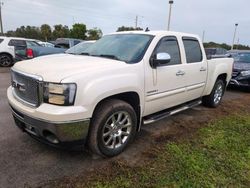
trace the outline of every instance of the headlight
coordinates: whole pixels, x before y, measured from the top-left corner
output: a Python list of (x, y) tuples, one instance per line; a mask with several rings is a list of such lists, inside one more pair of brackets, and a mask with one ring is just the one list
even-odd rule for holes
[(49, 83), (45, 83), (44, 86), (44, 92), (43, 96), (44, 98), (44, 102), (47, 103), (64, 106), (67, 106), (74, 105), (74, 103), (76, 92), (76, 84), (63, 84)]
[(241, 76), (244, 76), (242, 77), (246, 76), (250, 76), (250, 70), (246, 71), (242, 71), (241, 73)]

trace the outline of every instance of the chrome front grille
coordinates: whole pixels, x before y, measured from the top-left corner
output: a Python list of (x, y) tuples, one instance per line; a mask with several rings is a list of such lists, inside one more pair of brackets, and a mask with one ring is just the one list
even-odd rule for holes
[(11, 72), (12, 84), (13, 93), (16, 99), (24, 103), (35, 107), (38, 106), (39, 106), (41, 100), (40, 95), (40, 94), (42, 91), (42, 84), (41, 80), (43, 80), (39, 77), (34, 75), (30, 75), (23, 73), (17, 72), (12, 70)]

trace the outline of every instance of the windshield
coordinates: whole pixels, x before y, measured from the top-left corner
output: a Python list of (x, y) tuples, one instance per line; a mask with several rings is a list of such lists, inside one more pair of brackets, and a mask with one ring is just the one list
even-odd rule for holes
[(236, 63), (239, 62), (250, 63), (250, 53), (239, 53), (238, 55), (234, 57)]
[(66, 53), (78, 55), (82, 54), (87, 48), (94, 44), (93, 42), (82, 42), (72, 47), (65, 52)]
[(40, 44), (34, 41), (26, 41), (27, 43), (27, 47), (42, 46)]
[(153, 36), (152, 35), (140, 34), (112, 34), (114, 35), (109, 35), (105, 36), (99, 40), (83, 52), (85, 55), (96, 56), (114, 59), (124, 61), (128, 63), (134, 63), (139, 62), (142, 58), (149, 45), (153, 38)]

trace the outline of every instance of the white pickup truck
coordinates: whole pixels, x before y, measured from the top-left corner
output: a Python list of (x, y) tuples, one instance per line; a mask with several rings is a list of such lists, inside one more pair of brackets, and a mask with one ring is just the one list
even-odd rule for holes
[(221, 102), (225, 89), (231, 78), (232, 72), (233, 58), (224, 58), (207, 60), (203, 46), (198, 36), (183, 33), (160, 31), (151, 31), (149, 32), (123, 32), (110, 34), (103, 37), (80, 55), (63, 54), (41, 57), (15, 64), (11, 71), (12, 83), (7, 92), (8, 98), (16, 124), (24, 131), (28, 133), (33, 137), (48, 144), (56, 146), (71, 146), (71, 144), (85, 144), (93, 152), (100, 155), (109, 157), (117, 155), (123, 151), (134, 139), (136, 132), (140, 130), (141, 125), (151, 123), (202, 103), (209, 107), (217, 107)]

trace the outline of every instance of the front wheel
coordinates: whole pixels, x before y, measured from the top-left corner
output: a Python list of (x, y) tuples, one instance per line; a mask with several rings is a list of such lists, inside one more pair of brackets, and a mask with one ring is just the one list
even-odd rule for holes
[(217, 80), (212, 91), (210, 95), (203, 97), (202, 101), (204, 106), (215, 108), (221, 103), (223, 95), (224, 95), (224, 93), (226, 86), (225, 82), (223, 80), (219, 79), (220, 80)]
[(89, 147), (92, 151), (92, 152), (103, 156), (110, 157), (115, 156), (121, 153), (133, 140), (135, 136), (136, 131), (137, 119), (136, 114), (132, 106), (125, 102), (120, 100), (109, 100), (104, 102), (98, 107), (93, 116), (91, 123), (89, 138), (88, 143)]

